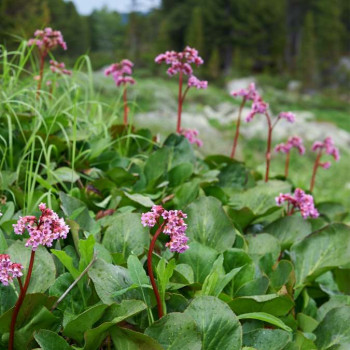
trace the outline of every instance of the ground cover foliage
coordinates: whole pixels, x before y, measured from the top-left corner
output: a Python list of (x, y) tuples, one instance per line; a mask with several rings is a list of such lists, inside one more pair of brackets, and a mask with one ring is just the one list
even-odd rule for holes
[[(22, 264), (26, 276), (30, 259), (30, 249), (24, 245), (23, 238), (14, 234), (12, 226), (20, 216), (38, 214), (38, 205), (43, 201), (70, 225), (68, 239), (56, 241), (51, 248), (39, 247), (28, 291), (17, 319), (14, 349), (154, 349), (191, 350), (238, 349), (277, 350), (346, 349), (350, 343), (349, 323), (350, 319), (350, 227), (346, 225), (347, 213), (341, 203), (315, 201), (320, 217), (304, 219), (298, 211), (289, 215), (274, 201), (279, 194), (295, 192), (294, 184), (283, 177), (273, 178), (265, 183), (262, 174), (240, 162), (223, 155), (198, 156), (194, 146), (183, 136), (173, 133), (160, 143), (150, 130), (120, 125), (123, 105), (117, 90), (114, 104), (105, 104), (93, 89), (89, 58), (85, 56), (77, 61), (72, 76), (56, 76), (46, 70), (42, 81), (53, 80), (51, 91), (44, 83), (39, 98), (32, 77), (37, 69), (37, 63), (25, 42), (15, 52), (1, 48), (1, 95), (0, 116), (1, 182), (0, 254), (10, 254), (11, 260)], [(141, 225), (141, 214), (150, 211), (154, 204), (162, 205), (167, 210), (180, 209), (188, 215), (186, 220), (189, 249), (180, 254), (166, 249), (167, 235), (160, 236), (153, 254), (153, 268), (166, 314), (158, 320), (155, 299), (146, 268), (146, 259), (153, 230)], [(15, 279), (9, 286), (0, 285), (0, 347), (7, 349), (12, 313), (21, 288)], [(64, 298), (59, 299), (77, 279), (79, 280)]]

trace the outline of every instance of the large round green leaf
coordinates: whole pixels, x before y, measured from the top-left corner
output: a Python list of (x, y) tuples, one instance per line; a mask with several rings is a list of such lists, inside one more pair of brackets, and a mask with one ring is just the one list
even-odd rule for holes
[(126, 261), (130, 254), (141, 255), (149, 243), (149, 230), (141, 225), (141, 215), (136, 213), (124, 213), (119, 215), (115, 216), (115, 221), (106, 231), (103, 240), (103, 244), (111, 253), (121, 253)]
[(124, 349), (133, 350), (163, 350), (163, 347), (155, 340), (148, 336), (144, 334), (130, 330), (131, 329), (124, 328), (114, 327), (110, 332), (113, 343), (117, 350), (126, 350)]
[(200, 197), (188, 207), (187, 211), (188, 217), (187, 221), (188, 227), (187, 234), (190, 238), (207, 246), (222, 252), (231, 247), (235, 240), (236, 231), (233, 224), (224, 211), (220, 201), (213, 197)]
[(245, 346), (249, 346), (253, 347), (258, 350), (282, 350), (292, 339), (291, 334), (287, 332), (282, 330), (262, 329), (257, 329), (250, 332), (244, 334), (243, 339), (243, 343)]
[(140, 296), (138, 291), (134, 290), (127, 291), (121, 295), (117, 293), (123, 290), (127, 290), (132, 285), (132, 281), (129, 274), (128, 270), (125, 268), (120, 266), (116, 266), (108, 263), (103, 260), (98, 259), (88, 272), (89, 277), (91, 278), (95, 286), (96, 292), (101, 300), (105, 304), (110, 304), (117, 301), (121, 301), (122, 299), (129, 298), (138, 299)]
[(35, 341), (36, 340), (40, 346), (42, 350), (72, 350), (72, 349), (65, 340), (56, 333), (46, 330), (41, 330), (34, 334)]
[(293, 244), (302, 239), (312, 232), (312, 228), (310, 223), (299, 215), (287, 216), (279, 219), (273, 222), (263, 230), (268, 233), (277, 238), (281, 245), (283, 249), (287, 249)]
[(165, 350), (201, 350), (201, 345), (200, 334), (198, 333), (196, 323), (190, 316), (185, 313), (170, 313), (159, 320), (146, 329), (145, 334), (155, 339), (162, 345)]
[[(28, 293), (38, 293), (45, 292), (55, 281), (56, 272), (56, 268), (51, 254), (47, 252), (46, 248), (40, 246), (35, 253), (35, 257), (33, 270), (28, 290)], [(25, 247), (25, 243), (22, 241), (17, 241), (9, 247), (8, 252), (13, 262), (20, 263), (24, 266), (24, 276), (21, 278), (24, 280), (26, 276), (28, 270), (31, 253), (30, 247)]]
[(193, 318), (201, 335), (202, 343), (202, 350), (211, 350), (224, 349), (237, 350), (241, 349), (242, 341), (242, 330), (238, 318), (226, 304), (217, 298), (212, 296), (201, 296), (193, 300), (185, 311), (185, 313)]
[(339, 266), (349, 264), (350, 262), (350, 227), (343, 224), (331, 224), (320, 230), (315, 232), (300, 242), (293, 245), (291, 249), (291, 257), (295, 267), (296, 281), (296, 288), (301, 287), (307, 283), (312, 281), (318, 276), (329, 270), (333, 269)]
[[(345, 306), (333, 309), (328, 312), (322, 321), (315, 330), (314, 332), (317, 337), (315, 343), (317, 345), (317, 349), (321, 350), (333, 348), (333, 346), (340, 345), (350, 344), (350, 306)], [(334, 349), (338, 349), (335, 346)]]
[(268, 295), (252, 296), (245, 296), (236, 298), (229, 302), (229, 305), (234, 312), (239, 315), (246, 313), (259, 312), (263, 312), (268, 313), (277, 317), (285, 315), (289, 312), (294, 305), (294, 303), (290, 297), (282, 295), (274, 294), (266, 294)]
[(210, 248), (204, 245), (197, 242), (193, 242), (189, 244), (189, 249), (179, 256), (179, 263), (184, 263), (190, 265), (194, 273), (194, 281), (197, 282), (203, 283), (205, 279), (210, 272), (215, 261), (217, 259), (218, 253), (215, 249)]

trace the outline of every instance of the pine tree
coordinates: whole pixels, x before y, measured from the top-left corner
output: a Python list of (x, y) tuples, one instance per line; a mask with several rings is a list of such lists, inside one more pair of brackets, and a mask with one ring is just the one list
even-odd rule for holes
[(301, 35), (302, 35), (301, 44), (300, 50), (298, 58), (298, 68), (299, 78), (302, 80), (304, 87), (308, 89), (316, 87), (317, 69), (316, 49), (315, 44), (315, 30), (313, 12), (308, 12), (305, 17), (304, 23)]
[(342, 36), (344, 29), (341, 21), (340, 2), (337, 0), (332, 0), (331, 5), (329, 0), (317, 0), (315, 3), (314, 13), (315, 25), (315, 30), (317, 34), (317, 53), (320, 60), (320, 68), (322, 72), (324, 83), (329, 82), (334, 66), (338, 63), (341, 52)]
[(216, 47), (212, 50), (211, 55), (208, 64), (208, 76), (214, 79), (217, 79), (220, 75), (220, 56), (219, 51), (217, 47)]
[(191, 20), (187, 29), (186, 38), (186, 44), (197, 49), (201, 55), (204, 55), (204, 40), (202, 11), (201, 7), (198, 6), (193, 8)]

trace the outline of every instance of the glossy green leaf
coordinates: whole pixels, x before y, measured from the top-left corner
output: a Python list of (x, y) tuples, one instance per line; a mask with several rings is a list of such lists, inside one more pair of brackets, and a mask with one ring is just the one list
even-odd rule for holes
[(86, 331), (84, 336), (85, 342), (84, 350), (97, 350), (109, 332), (110, 329), (120, 322), (141, 312), (146, 309), (146, 305), (142, 301), (136, 300), (123, 300), (120, 305), (114, 304), (109, 307), (106, 312), (103, 318), (102, 322), (98, 327), (90, 329)]
[(278, 318), (270, 314), (263, 312), (255, 312), (253, 313), (247, 313), (239, 315), (238, 318), (239, 320), (246, 319), (254, 319), (262, 321), (271, 324), (289, 332), (292, 332), (292, 329), (289, 327), (283, 322)]
[(332, 224), (318, 231), (317, 231), (300, 242), (293, 245), (291, 249), (291, 257), (295, 267), (296, 280), (296, 284), (295, 288), (301, 287), (312, 281), (318, 276), (329, 270), (336, 268), (336, 267), (350, 263), (350, 227), (343, 224)]
[(69, 346), (69, 344), (61, 337), (58, 334), (51, 331), (45, 330), (40, 330), (34, 334), (34, 337), (40, 346), (42, 350), (72, 350), (73, 348)]
[(134, 213), (124, 213), (116, 216), (113, 224), (106, 230), (102, 243), (111, 253), (121, 253), (126, 260), (130, 254), (140, 255), (149, 244), (149, 229), (142, 226), (141, 221), (141, 215)]
[(187, 212), (188, 216), (187, 223), (188, 224), (187, 235), (192, 239), (202, 244), (222, 252), (231, 247), (235, 241), (236, 231), (231, 221), (224, 211), (220, 202), (216, 198), (210, 197), (200, 197), (188, 207)]
[(148, 197), (144, 195), (138, 193), (132, 194), (125, 192), (124, 191), (125, 196), (129, 198), (130, 200), (139, 204), (144, 207), (149, 208), (156, 204)]
[(196, 324), (201, 336), (202, 344), (202, 350), (230, 349), (231, 350), (240, 350), (242, 343), (242, 329), (237, 317), (227, 305), (227, 304), (215, 297), (209, 296), (201, 296), (193, 300), (185, 311), (185, 313), (195, 320)]
[(199, 333), (198, 333), (196, 324), (192, 317), (191, 317), (185, 313), (170, 313), (158, 320), (145, 330), (145, 334), (153, 338), (159, 342), (165, 350), (182, 350), (186, 349), (197, 350), (201, 350), (201, 342)]
[(182, 163), (171, 169), (168, 174), (169, 181), (169, 185), (173, 187), (179, 186), (183, 183), (192, 175), (193, 171), (193, 164), (189, 163)]
[(89, 276), (93, 282), (98, 296), (104, 304), (111, 304), (122, 300), (126, 298), (134, 298), (138, 299), (140, 295), (134, 289), (120, 296), (115, 293), (131, 286), (132, 282), (129, 273), (127, 269), (120, 266), (116, 266), (108, 263), (103, 260), (98, 259), (88, 272)]
[(210, 272), (213, 264), (218, 256), (218, 252), (215, 250), (199, 243), (195, 242), (191, 242), (189, 245), (189, 249), (187, 250), (179, 256), (179, 262), (187, 264), (193, 269), (194, 275), (194, 281), (196, 282), (203, 283), (206, 277)]
[[(28, 293), (37, 293), (44, 292), (54, 283), (56, 274), (56, 268), (52, 257), (44, 247), (39, 246), (35, 253), (35, 257), (32, 275), (31, 278), (28, 290)], [(24, 280), (28, 270), (31, 253), (30, 247), (25, 247), (24, 242), (17, 241), (9, 247), (8, 252), (13, 262), (20, 263), (24, 266), (24, 276), (21, 278)]]
[(331, 309), (325, 316), (314, 332), (316, 339), (315, 343), (318, 350), (333, 349), (333, 346), (345, 344), (350, 344), (350, 306), (343, 306), (343, 307)]
[(145, 334), (141, 333), (125, 328), (113, 327), (110, 331), (111, 337), (116, 350), (163, 350), (163, 347), (155, 340)]
[(282, 330), (258, 329), (247, 333), (243, 334), (243, 345), (253, 347), (259, 350), (281, 350), (293, 339), (290, 333)]
[(63, 334), (68, 337), (77, 340), (78, 342), (82, 342), (84, 337), (84, 332), (91, 328), (101, 317), (108, 306), (104, 304), (98, 304), (89, 308), (69, 321), (64, 327)]
[(264, 232), (268, 233), (275, 237), (280, 243), (283, 249), (287, 249), (293, 244), (303, 239), (312, 232), (312, 228), (310, 223), (306, 220), (301, 217), (300, 214), (295, 214), (297, 215), (283, 217), (271, 223), (271, 224), (264, 228)]
[(290, 311), (294, 305), (294, 303), (290, 297), (282, 295), (274, 294), (266, 294), (268, 295), (254, 296), (246, 296), (235, 298), (231, 301), (228, 304), (235, 313), (239, 315), (244, 313), (261, 312), (265, 312), (277, 317), (286, 315)]

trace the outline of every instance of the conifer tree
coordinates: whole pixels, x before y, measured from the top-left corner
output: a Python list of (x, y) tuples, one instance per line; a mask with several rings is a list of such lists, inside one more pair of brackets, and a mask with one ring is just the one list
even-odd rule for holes
[(302, 81), (305, 88), (313, 88), (316, 86), (317, 70), (317, 63), (315, 43), (315, 34), (314, 17), (312, 12), (308, 12), (305, 17), (301, 35), (302, 35), (301, 43), (298, 58), (298, 69), (299, 77)]
[(202, 11), (201, 7), (198, 6), (193, 8), (191, 22), (190, 20), (189, 25), (187, 29), (186, 38), (186, 44), (197, 49), (200, 53), (202, 55), (204, 55), (204, 41), (203, 24)]

